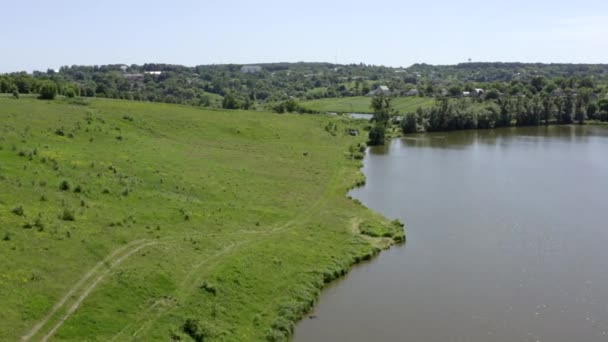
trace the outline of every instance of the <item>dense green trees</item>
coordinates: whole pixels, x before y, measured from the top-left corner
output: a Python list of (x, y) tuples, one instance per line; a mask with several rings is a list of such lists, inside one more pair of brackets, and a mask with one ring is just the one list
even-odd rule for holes
[(513, 125), (522, 126), (530, 126), (553, 123), (564, 124), (573, 123), (573, 115), (578, 123), (581, 124), (592, 115), (595, 120), (608, 120), (608, 98), (595, 103), (591, 101), (591, 96), (589, 92), (582, 91), (578, 94), (570, 93), (564, 96), (541, 94), (527, 97), (521, 96), (504, 96), (496, 100), (490, 100), (479, 102), (466, 98), (451, 99), (446, 97), (439, 99), (433, 107), (426, 109), (419, 108), (416, 112), (407, 113), (401, 123), (401, 127), (404, 133), (411, 133), (421, 130), (430, 132), (435, 131), (446, 131), (468, 129), (483, 129), (509, 126)]
[[(242, 73), (239, 65), (204, 65), (193, 67), (163, 64), (82, 66), (61, 67), (59, 71), (50, 70), (28, 74), (23, 72), (0, 75), (0, 92), (11, 94), (15, 88), (19, 94), (38, 94), (47, 80), (56, 84), (56, 95), (117, 98), (141, 101), (177, 103), (198, 106), (249, 109), (262, 108), (285, 112), (305, 112), (303, 108), (290, 105), (288, 101), (330, 97), (362, 96), (382, 85), (389, 86), (392, 96), (402, 96), (415, 89), (410, 95), (440, 98), (447, 96), (454, 98), (463, 97), (463, 92), (479, 88), (486, 90), (484, 95), (470, 94), (473, 102), (479, 103), (496, 102), (500, 109), (498, 123), (506, 125), (519, 118), (519, 124), (547, 123), (548, 108), (561, 114), (551, 119), (563, 123), (603, 117), (604, 110), (591, 104), (605, 97), (608, 90), (608, 65), (534, 64), (510, 63), (467, 63), (449, 66), (436, 66), (417, 64), (407, 68), (393, 68), (361, 64), (340, 65), (327, 63), (274, 63), (261, 65), (261, 71), (254, 73)], [(529, 99), (540, 95), (540, 103), (524, 104), (509, 100), (507, 104), (502, 99), (523, 97)], [(469, 116), (456, 123), (441, 124), (468, 127), (475, 124)], [(577, 103), (576, 93), (589, 93), (591, 100)], [(484, 118), (494, 115), (493, 110), (485, 114), (482, 110), (476, 118), (483, 117), (482, 125), (492, 124)], [(440, 114), (434, 120), (444, 120)], [(549, 104), (546, 99), (551, 95)]]

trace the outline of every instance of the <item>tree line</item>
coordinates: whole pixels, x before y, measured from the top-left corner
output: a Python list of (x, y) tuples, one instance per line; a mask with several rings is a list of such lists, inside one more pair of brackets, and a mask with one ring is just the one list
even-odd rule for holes
[(138, 65), (64, 66), (58, 70), (36, 71), (32, 73), (19, 72), (0, 75), (0, 93), (39, 94), (43, 84), (55, 83), (56, 94), (68, 96), (100, 97), (132, 100), (186, 104), (195, 106), (249, 109), (259, 107), (269, 108), (292, 99), (302, 100), (322, 98), (334, 98), (366, 95), (381, 85), (388, 85), (393, 95), (402, 96), (408, 93), (428, 97), (459, 96), (476, 88), (484, 88), (488, 98), (496, 98), (504, 94), (512, 96), (519, 95), (531, 96), (538, 94), (587, 88), (600, 95), (606, 94), (608, 85), (608, 64), (535, 64), (513, 63), (465, 63), (452, 66), (434, 66), (419, 64), (404, 68), (367, 65), (362, 63), (344, 65), (328, 63), (281, 63), (259, 64), (260, 69), (255, 72), (242, 72), (243, 65), (232, 64), (222, 65), (203, 65), (192, 67), (176, 65), (151, 63)]
[(559, 96), (548, 94), (538, 94), (530, 96), (503, 96), (499, 98), (478, 102), (468, 98), (451, 98), (445, 97), (438, 99), (435, 105), (430, 108), (419, 108), (414, 112), (407, 113), (400, 122), (401, 127), (405, 133), (443, 131), (470, 129), (484, 129), (513, 126), (531, 126), (555, 124), (584, 124), (586, 120), (608, 121), (608, 99), (596, 100), (591, 91), (581, 91), (577, 93), (571, 92)]

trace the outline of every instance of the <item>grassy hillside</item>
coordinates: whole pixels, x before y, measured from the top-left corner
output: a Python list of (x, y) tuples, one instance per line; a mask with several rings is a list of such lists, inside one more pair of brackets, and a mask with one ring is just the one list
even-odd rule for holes
[[(305, 101), (301, 102), (301, 105), (305, 108), (322, 112), (344, 112), (367, 113), (371, 113), (372, 111), (370, 107), (371, 101), (371, 97), (360, 96), (362, 97), (329, 98)], [(429, 107), (433, 105), (434, 99), (430, 98), (414, 97), (400, 97), (392, 99), (393, 106), (402, 114), (412, 111), (414, 111), (419, 107)]]
[[(215, 341), (287, 340), (294, 322), (309, 309), (323, 284), (342, 274), (353, 263), (371, 256), (384, 246), (402, 238), (403, 230), (344, 196), (347, 189), (362, 178), (358, 170), (360, 162), (351, 157), (362, 137), (344, 135), (344, 130), (359, 124), (344, 118), (233, 111), (213, 111), (181, 106), (98, 99), (81, 106), (62, 100), (48, 102), (29, 98), (15, 99), (0, 97), (0, 250), (0, 294), (0, 341), (49, 339), (53, 340), (142, 341), (175, 339)], [(375, 238), (360, 234), (358, 224), (374, 227)]]

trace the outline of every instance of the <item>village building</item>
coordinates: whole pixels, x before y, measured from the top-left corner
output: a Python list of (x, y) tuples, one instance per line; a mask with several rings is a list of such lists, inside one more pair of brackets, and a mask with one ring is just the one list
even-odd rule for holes
[(261, 66), (253, 65), (245, 65), (240, 68), (241, 73), (256, 73), (262, 71), (262, 67)]
[(391, 95), (391, 92), (388, 86), (383, 85), (379, 85), (375, 90), (371, 91), (366, 95), (369, 96), (373, 96), (381, 94), (387, 96)]

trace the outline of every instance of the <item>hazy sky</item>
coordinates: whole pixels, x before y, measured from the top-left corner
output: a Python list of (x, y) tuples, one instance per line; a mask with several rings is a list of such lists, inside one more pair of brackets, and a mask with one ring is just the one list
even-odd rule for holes
[(17, 1), (1, 0), (0, 7), (4, 35), (0, 44), (0, 72), (41, 70), (75, 64), (138, 64), (156, 62), (189, 65), (220, 63), (247, 63), (289, 61), (322, 61), (344, 63), (358, 62), (396, 66), (408, 66), (417, 62), (436, 64), (453, 64), (471, 59), (475, 61), (570, 62), (608, 63), (608, 0), (572, 1), (557, 0), (467, 1), (409, 1), (387, 0), (346, 1), (312, 0), (305, 1), (271, 0), (207, 0), (137, 1), (96, 0)]

